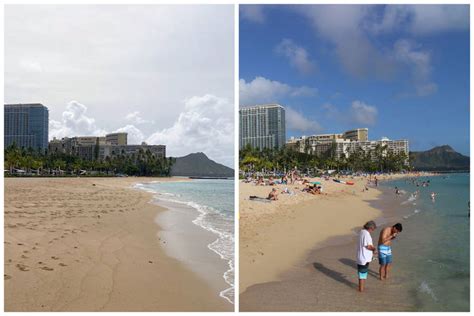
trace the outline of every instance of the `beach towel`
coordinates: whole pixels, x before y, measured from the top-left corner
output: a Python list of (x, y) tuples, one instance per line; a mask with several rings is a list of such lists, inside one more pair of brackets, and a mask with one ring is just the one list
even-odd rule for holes
[(266, 198), (255, 196), (249, 196), (249, 200), (254, 201), (262, 202), (266, 203), (270, 203), (272, 201)]

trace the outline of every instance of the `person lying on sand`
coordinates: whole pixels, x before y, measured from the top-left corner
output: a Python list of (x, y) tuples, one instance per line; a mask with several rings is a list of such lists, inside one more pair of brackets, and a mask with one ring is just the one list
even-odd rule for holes
[(270, 192), (267, 198), (267, 199), (272, 200), (278, 200), (278, 193), (276, 188), (273, 188)]
[(380, 280), (388, 279), (388, 274), (391, 268), (392, 258), (391, 245), (391, 241), (396, 238), (396, 237), (402, 230), (402, 224), (398, 223), (390, 227), (386, 227), (381, 230), (378, 243), (379, 259), (380, 268), (379, 269), (379, 276)]
[(320, 189), (321, 187), (314, 185), (310, 191), (309, 193), (314, 194), (312, 195), (321, 194), (321, 190)]
[(373, 255), (376, 249), (373, 245), (371, 234), (376, 229), (376, 225), (374, 221), (369, 221), (364, 225), (362, 230), (360, 231), (357, 246), (357, 263), (359, 284), (358, 288), (359, 292), (363, 292), (365, 287), (365, 283), (368, 274), (369, 264), (372, 261)]

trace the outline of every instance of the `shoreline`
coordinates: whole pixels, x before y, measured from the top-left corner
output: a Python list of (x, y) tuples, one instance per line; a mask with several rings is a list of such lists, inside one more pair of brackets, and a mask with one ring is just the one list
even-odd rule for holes
[(158, 241), (155, 217), (165, 211), (162, 207), (148, 203), (151, 198), (149, 193), (130, 190), (130, 184), (146, 178), (97, 178), (29, 179), (5, 179), (5, 276), (4, 287), (6, 311), (230, 311), (230, 305), (217, 296), (209, 285), (180, 262), (168, 256)]
[[(321, 238), (303, 250), (300, 245), (294, 245), (301, 248), (299, 259), (295, 261), (283, 271), (262, 282), (255, 282), (241, 291), (240, 306), (240, 311), (368, 311), (411, 310), (411, 305), (405, 303), (408, 301), (386, 302), (392, 307), (374, 308), (362, 297), (354, 298), (357, 277), (354, 271), (355, 265), (353, 243), (358, 229), (366, 220), (375, 219), (378, 224), (388, 222), (386, 211), (380, 209), (378, 203), (384, 195), (383, 189), (370, 187), (369, 191), (378, 191), (369, 198), (358, 196), (360, 202), (366, 203), (363, 207), (367, 210), (362, 212), (359, 205), (353, 201), (349, 204), (354, 211), (361, 211), (357, 219), (353, 218), (348, 221), (347, 214), (341, 214), (339, 220), (347, 222), (345, 232), (338, 234), (327, 232), (325, 238)], [(339, 298), (338, 292), (349, 290), (354, 292), (348, 292), (351, 299), (345, 302)], [(337, 195), (336, 199), (341, 199), (331, 206), (331, 210), (340, 210), (341, 204), (348, 203)], [(412, 175), (396, 175), (384, 177), (383, 182), (411, 176)], [(404, 298), (404, 293), (399, 293), (397, 289), (390, 289), (391, 295)], [(300, 213), (304, 210), (301, 203), (292, 206)], [(318, 217), (330, 227), (334, 224)], [(371, 270), (379, 269), (373, 262)], [(360, 185), (360, 181), (366, 179), (358, 179), (355, 186)], [(320, 203), (316, 199), (313, 204)], [(283, 257), (287, 254), (282, 250)], [(371, 209), (376, 212), (366, 212)], [(359, 304), (358, 308), (352, 304)], [(358, 303), (350, 301), (355, 299)], [(374, 276), (376, 271), (371, 271)], [(346, 309), (343, 304), (348, 304)], [(310, 243), (304, 243), (307, 247)], [(301, 226), (297, 226), (300, 231)], [(307, 292), (302, 292), (304, 288)]]
[[(198, 204), (192, 201), (182, 201), (174, 199), (171, 193), (165, 191), (159, 191), (146, 187), (147, 184), (156, 183), (161, 181), (155, 181), (151, 182), (139, 182), (132, 186), (133, 189), (149, 192), (152, 196), (150, 203), (163, 207), (166, 210), (156, 216), (155, 221), (160, 228), (158, 235), (161, 243), (168, 255), (178, 260), (190, 269), (196, 273), (204, 280), (215, 290), (217, 295), (228, 303), (234, 306), (233, 295), (229, 297), (225, 294), (234, 290), (233, 279), (231, 281), (228, 276), (234, 272), (233, 261), (225, 257), (225, 254), (214, 247), (225, 237), (223, 233), (203, 224), (202, 219), (206, 213), (201, 209), (209, 207), (207, 206)], [(184, 181), (193, 181), (193, 179), (187, 179)]]

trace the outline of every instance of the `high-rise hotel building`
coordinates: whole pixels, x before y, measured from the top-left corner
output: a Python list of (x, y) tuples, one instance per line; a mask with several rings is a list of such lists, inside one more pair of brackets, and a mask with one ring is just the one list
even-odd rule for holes
[(18, 147), (25, 148), (30, 148), (46, 150), (48, 147), (48, 132), (49, 112), (47, 107), (38, 103), (31, 104), (4, 104), (4, 144), (5, 148), (15, 143)]
[(258, 105), (250, 107), (244, 107), (239, 110), (239, 131), (240, 139), (239, 146), (241, 150), (248, 144), (255, 148), (263, 149), (266, 148), (279, 148), (285, 145), (286, 138), (285, 115), (285, 108), (278, 104), (266, 104), (264, 105)]

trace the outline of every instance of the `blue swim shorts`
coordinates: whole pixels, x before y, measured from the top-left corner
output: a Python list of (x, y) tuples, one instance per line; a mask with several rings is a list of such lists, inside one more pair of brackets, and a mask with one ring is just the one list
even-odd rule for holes
[(367, 279), (369, 264), (369, 263), (364, 264), (366, 265), (357, 265), (358, 271), (358, 275), (359, 279)]
[(378, 247), (379, 255), (378, 257), (380, 266), (381, 265), (386, 265), (392, 263), (392, 258), (391, 247), (389, 246), (383, 245), (379, 245)]

